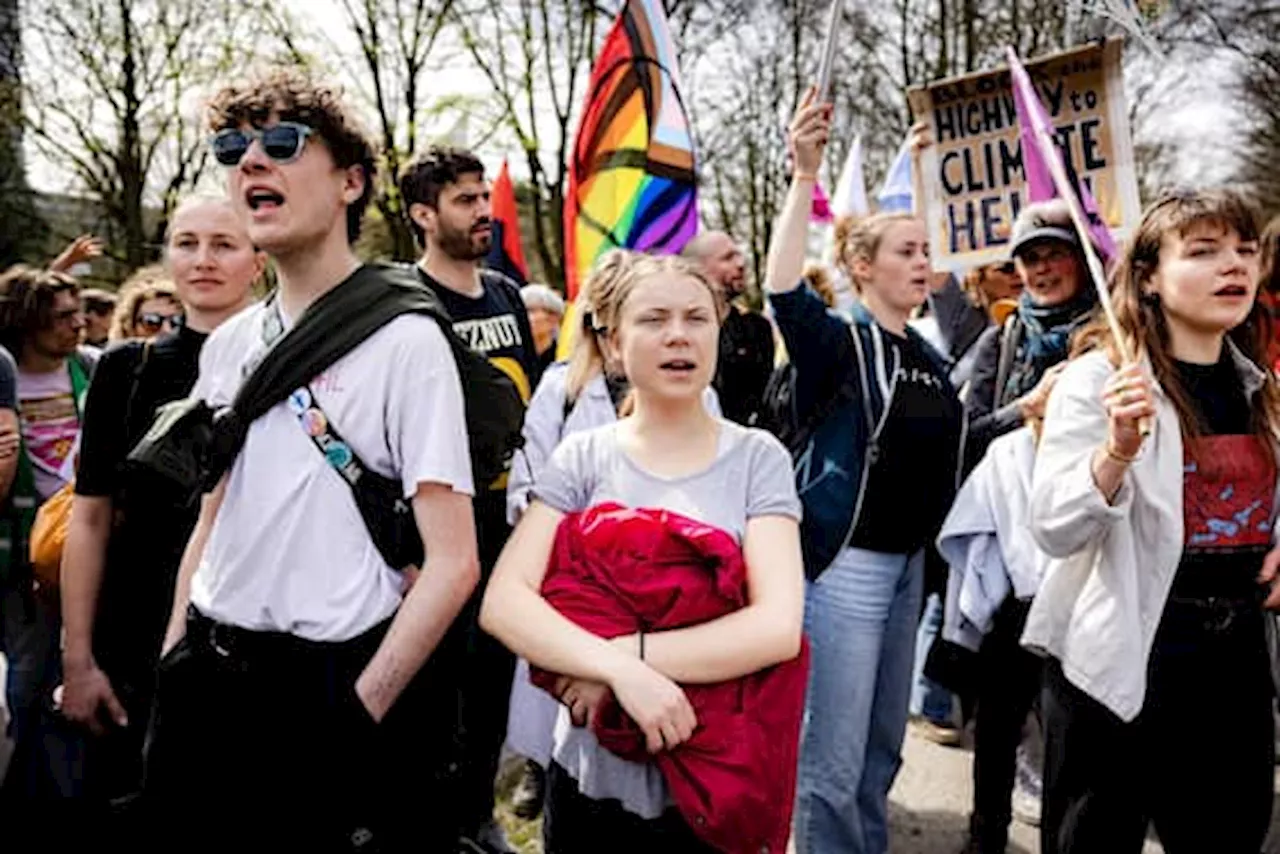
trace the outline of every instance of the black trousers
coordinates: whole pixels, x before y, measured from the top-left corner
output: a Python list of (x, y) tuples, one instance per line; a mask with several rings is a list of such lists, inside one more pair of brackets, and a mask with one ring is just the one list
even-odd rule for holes
[(479, 627), (477, 601), (468, 605), (455, 623), (454, 636), (450, 638), (451, 670), (455, 675), (461, 739), (465, 758), (460, 767), (457, 822), (459, 834), (471, 834), (492, 817), (494, 806), (494, 784), (507, 731), (510, 692), (516, 661), (514, 654)]
[(504, 496), (496, 509), (477, 507), (476, 521), (482, 576), (475, 593), (452, 626), (446, 644), (450, 670), (458, 693), (458, 711), (464, 755), (458, 781), (458, 832), (465, 835), (473, 833), (492, 817), (494, 808), (494, 785), (507, 732), (510, 692), (516, 664), (516, 656), (478, 625), (479, 610), (486, 586), (511, 530), (505, 523), (505, 500)]
[(447, 794), (454, 786), (447, 769), (457, 758), (448, 754), (455, 718), (448, 704), (432, 694), (427, 667), (379, 724), (373, 721), (355, 694), (354, 683), (380, 643), (386, 625), (343, 643), (313, 643), (288, 635), (241, 631), (214, 624), (193, 611), (186, 636), (160, 663), (141, 810), (156, 837), (148, 842), (158, 850), (166, 840), (199, 850), (360, 851), (455, 851)]
[(1273, 695), (1262, 613), (1257, 606), (1237, 610), (1223, 628), (1224, 616), (1199, 607), (1184, 607), (1170, 601), (1157, 633), (1149, 669), (1147, 696), (1141, 714), (1128, 724), (1070, 683), (1054, 659), (1047, 664), (1042, 710), (1046, 734), (1045, 789), (1041, 841), (1043, 854), (1135, 854), (1141, 850), (1148, 823), (1153, 822), (1167, 854), (1258, 854), (1267, 835), (1274, 793)]
[(547, 805), (544, 815), (544, 843), (546, 854), (682, 854), (712, 854), (716, 850), (698, 839), (682, 816), (673, 807), (657, 819), (647, 820), (628, 812), (615, 800), (593, 800), (582, 794), (572, 776), (553, 761), (548, 771)]
[(996, 612), (991, 632), (985, 637), (978, 656), (978, 662), (974, 741), (974, 803), (971, 818), (971, 834), (983, 852), (1004, 852), (1008, 842), (1008, 828), (1012, 817), (1011, 800), (1015, 780), (1017, 748), (1022, 738), (1024, 723), (1042, 687), (1042, 659), (1021, 647), (1020, 641), (1031, 605), (1010, 596)]

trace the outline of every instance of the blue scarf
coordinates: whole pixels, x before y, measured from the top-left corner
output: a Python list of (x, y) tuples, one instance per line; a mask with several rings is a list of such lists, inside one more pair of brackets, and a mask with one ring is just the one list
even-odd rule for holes
[(1034, 388), (1048, 369), (1067, 359), (1072, 335), (1088, 322), (1097, 303), (1097, 295), (1088, 282), (1083, 282), (1079, 293), (1067, 302), (1052, 306), (1038, 306), (1025, 291), (1019, 299), (1017, 313), (1024, 330), (1004, 391), (1003, 400), (1010, 401), (1018, 399)]

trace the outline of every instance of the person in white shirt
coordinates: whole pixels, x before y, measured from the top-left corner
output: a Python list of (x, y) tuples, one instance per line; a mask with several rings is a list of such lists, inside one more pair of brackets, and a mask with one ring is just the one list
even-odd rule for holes
[[(183, 560), (160, 667), (156, 717), (149, 750), (146, 793), (157, 826), (195, 809), (211, 818), (198, 824), (199, 844), (226, 850), (241, 846), (250, 831), (258, 850), (405, 850), (445, 850), (452, 840), (432, 838), (434, 824), (413, 807), (429, 796), (439, 757), (427, 743), (449, 711), (431, 702), (429, 657), (478, 581), (471, 473), (461, 385), (448, 340), (432, 317), (404, 314), (386, 325), (313, 380), (301, 410), (298, 392), (250, 425), (239, 457), (208, 496)], [(276, 298), (247, 310), (220, 327), (205, 344), (194, 394), (216, 407), (228, 403), (267, 347), (318, 298), (362, 272), (352, 247), (373, 188), (374, 148), (336, 92), (295, 71), (274, 71), (254, 81), (221, 90), (208, 109), (214, 154), (226, 170), (229, 195), (254, 244), (272, 256), (280, 283)], [(303, 429), (319, 410), (370, 470), (401, 481), (426, 552), (422, 575), (411, 587), (380, 555), (361, 517), (351, 489)]]

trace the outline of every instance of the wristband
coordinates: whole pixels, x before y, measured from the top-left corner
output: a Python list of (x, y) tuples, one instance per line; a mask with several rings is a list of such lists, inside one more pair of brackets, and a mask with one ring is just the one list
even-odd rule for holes
[(1137, 460), (1137, 455), (1129, 456), (1121, 454), (1114, 449), (1112, 441), (1108, 439), (1104, 447), (1104, 451), (1108, 457), (1115, 461), (1119, 462), (1125, 465), (1130, 465)]
[(793, 173), (793, 180), (798, 181), (806, 181), (817, 182), (818, 178), (817, 173), (805, 173), (797, 171), (798, 172)]

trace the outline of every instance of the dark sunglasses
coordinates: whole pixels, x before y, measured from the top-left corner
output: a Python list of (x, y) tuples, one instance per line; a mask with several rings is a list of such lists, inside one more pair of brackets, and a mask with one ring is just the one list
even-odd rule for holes
[(140, 315), (135, 325), (148, 332), (154, 333), (159, 331), (167, 324), (173, 329), (180, 329), (184, 324), (185, 320), (184, 315), (180, 314), (169, 315), (165, 314), (148, 312)]
[(302, 154), (308, 136), (315, 132), (310, 126), (295, 122), (283, 121), (267, 128), (255, 128), (247, 131), (236, 128), (228, 128), (220, 131), (212, 137), (210, 144), (216, 160), (223, 166), (232, 167), (238, 165), (254, 141), (261, 140), (263, 150), (274, 161), (281, 164), (293, 162)]
[(1000, 264), (995, 269), (1002, 274), (1007, 275), (1014, 275), (1016, 272), (1016, 265), (1014, 261), (1007, 261)]

